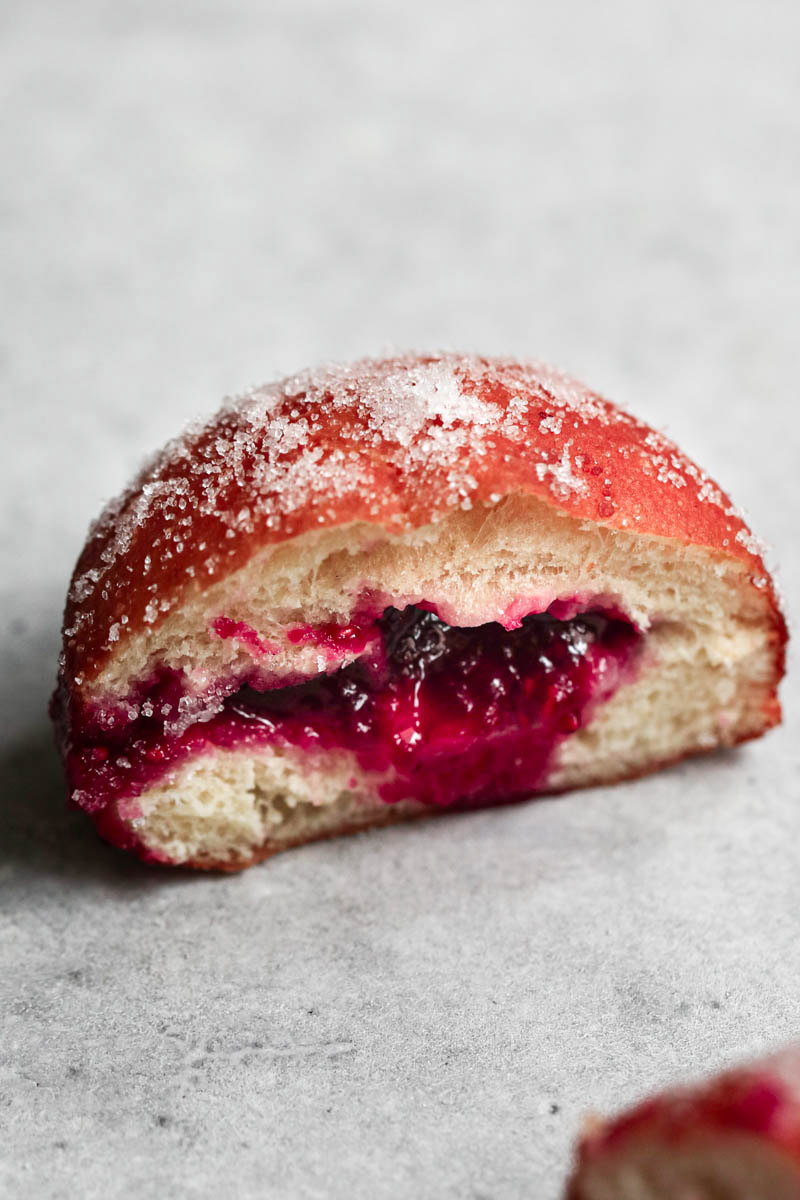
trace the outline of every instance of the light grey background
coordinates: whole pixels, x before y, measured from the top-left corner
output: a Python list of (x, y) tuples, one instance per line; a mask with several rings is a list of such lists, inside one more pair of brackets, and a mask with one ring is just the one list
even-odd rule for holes
[(64, 813), (45, 709), (54, 674), (62, 593), (89, 520), (149, 450), (228, 392), (317, 361), (395, 348), (452, 347), (550, 357), (666, 430), (727, 486), (774, 548), (791, 611), (800, 584), (797, 353), (800, 298), (800, 9), (795, 0), (709, 3), (360, 0), (156, 0), (74, 3), (4, 0), (0, 9), (0, 236), (2, 439), (0, 930), (0, 1194), (7, 1197), (459, 1198), (556, 1200), (573, 1136), (586, 1109), (609, 1110), (645, 1090), (800, 1035), (798, 682), (785, 686), (787, 725), (762, 743), (635, 784), (307, 848), (233, 878), (196, 878), (145, 868), (97, 842), (83, 817)]

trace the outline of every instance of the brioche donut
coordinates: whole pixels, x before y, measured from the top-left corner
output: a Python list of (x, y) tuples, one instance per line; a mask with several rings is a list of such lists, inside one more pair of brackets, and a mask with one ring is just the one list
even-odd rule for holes
[(800, 1048), (792, 1047), (764, 1061), (730, 1071), (697, 1086), (665, 1092), (607, 1122), (594, 1122), (579, 1143), (573, 1176), (567, 1190), (567, 1200), (797, 1200), (800, 1195)]
[(635, 776), (691, 754), (760, 735), (781, 718), (775, 689), (783, 670), (784, 622), (757, 544), (727, 496), (668, 440), (558, 371), (541, 364), (450, 354), (363, 361), (306, 372), (251, 391), (165, 447), (97, 521), (76, 566), (66, 604), (59, 682), (52, 705), (72, 803), (90, 813), (104, 837), (153, 861), (238, 869), (294, 843), (429, 813), (495, 803)]

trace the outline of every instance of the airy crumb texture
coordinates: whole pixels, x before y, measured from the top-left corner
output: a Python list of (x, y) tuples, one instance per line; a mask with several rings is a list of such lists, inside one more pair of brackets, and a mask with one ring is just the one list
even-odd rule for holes
[(800, 1049), (793, 1047), (767, 1060), (736, 1069), (696, 1086), (664, 1093), (607, 1122), (594, 1122), (582, 1138), (566, 1200), (796, 1200), (800, 1193)]
[[(291, 614), (300, 603), (316, 619), (358, 592), (366, 580), (371, 592), (392, 596), (397, 604), (428, 599), (457, 626), (496, 620), (522, 598), (524, 611), (541, 611), (559, 597), (602, 597), (633, 617), (644, 634), (641, 667), (581, 729), (561, 743), (541, 790), (555, 791), (634, 776), (687, 755), (757, 736), (780, 717), (775, 692), (776, 659), (780, 656), (780, 631), (760, 589), (753, 588), (745, 565), (690, 545), (584, 525), (531, 498), (504, 501), (495, 510), (461, 512), (414, 534), (385, 539), (358, 552), (354, 535), (351, 551), (326, 553), (326, 538), (287, 544), (284, 555), (255, 559), (219, 589), (217, 607), (186, 611), (162, 628), (171, 638), (160, 645), (159, 657), (173, 666), (188, 660), (202, 664), (202, 675), (252, 670), (252, 648), (201, 640), (192, 631), (205, 628), (220, 603), (249, 626), (263, 627), (263, 614)], [(243, 864), (302, 840), (409, 816), (415, 806), (387, 806), (378, 794), (382, 779), (364, 773), (354, 757), (242, 748), (187, 762), (158, 787), (139, 796), (131, 827), (155, 858), (210, 866)], [(145, 667), (143, 660), (116, 659), (120, 683)], [(281, 638), (280, 628), (269, 626), (269, 637)], [(279, 661), (290, 671), (288, 654)]]
[(201, 733), (241, 687), (263, 692), (330, 674), (377, 653), (375, 618), (387, 608), (432, 610), (450, 626), (516, 629), (528, 614), (615, 613), (636, 630), (640, 644), (635, 666), (553, 739), (546, 769), (531, 790), (545, 792), (632, 777), (692, 754), (758, 736), (781, 718), (777, 694), (787, 634), (771, 581), (747, 527), (718, 487), (662, 437), (550, 367), (438, 354), (362, 363), (307, 373), (255, 391), (224, 408), (209, 424), (172, 443), (99, 520), (79, 561), (68, 598), (59, 689), (53, 706), (69, 776), (72, 751), (89, 730), (91, 754), (130, 767), (112, 739), (154, 717), (154, 680), (170, 679), (180, 691), (157, 702), (170, 738), (195, 737), (190, 751), (158, 767), (163, 749), (154, 745), (146, 782), (124, 787), (109, 801), (91, 797), (71, 780), (72, 801), (91, 811), (104, 835), (154, 860), (233, 870), (295, 843), (433, 812), (406, 794), (387, 803), (394, 779), (369, 764), (357, 748), (289, 744), (280, 737), (216, 746)]
[(451, 354), (367, 360), (300, 373), (229, 402), (209, 424), (192, 428), (165, 448), (99, 519), (79, 560), (69, 593), (64, 630), (67, 673), (75, 687), (90, 679), (121, 643), (154, 630), (185, 601), (244, 563), (258, 547), (283, 541), (311, 529), (328, 529), (357, 520), (397, 532), (514, 492), (537, 495), (565, 511), (613, 527), (693, 540), (749, 562), (762, 586), (768, 586), (758, 544), (725, 493), (668, 440), (559, 371), (541, 364)]

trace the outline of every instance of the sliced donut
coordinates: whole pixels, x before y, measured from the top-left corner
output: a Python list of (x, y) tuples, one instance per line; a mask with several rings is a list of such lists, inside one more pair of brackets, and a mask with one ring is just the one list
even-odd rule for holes
[(668, 440), (561, 373), (541, 364), (448, 354), (364, 361), (307, 372), (245, 394), (165, 448), (96, 522), (77, 565), (67, 599), (59, 683), (52, 705), (72, 802), (92, 815), (104, 837), (155, 861), (237, 869), (293, 843), (419, 815), (490, 804), (638, 775), (694, 753), (758, 736), (781, 718), (776, 688), (783, 671), (785, 625), (759, 547), (727, 496)]
[(797, 1200), (800, 1195), (800, 1049), (794, 1047), (760, 1063), (733, 1070), (697, 1086), (666, 1092), (607, 1122), (597, 1122), (587, 1130), (579, 1146), (574, 1174), (567, 1190), (567, 1200)]

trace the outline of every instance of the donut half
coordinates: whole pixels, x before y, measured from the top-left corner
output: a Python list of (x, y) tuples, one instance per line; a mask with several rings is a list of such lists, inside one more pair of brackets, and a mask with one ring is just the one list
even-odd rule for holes
[(795, 1046), (764, 1061), (736, 1069), (701, 1084), (661, 1094), (607, 1122), (596, 1122), (587, 1130), (579, 1146), (574, 1173), (567, 1192), (567, 1200), (796, 1200), (800, 1195), (800, 1049)]
[(99, 518), (78, 561), (67, 598), (59, 679), (52, 705), (72, 803), (90, 813), (104, 837), (152, 861), (238, 869), (292, 844), (429, 813), (492, 804), (640, 775), (691, 754), (759, 736), (781, 718), (776, 688), (783, 671), (785, 625), (757, 543), (726, 495), (667, 439), (560, 372), (541, 364), (450, 354), (368, 360), (301, 373), (228, 402), (213, 419), (170, 443)]

